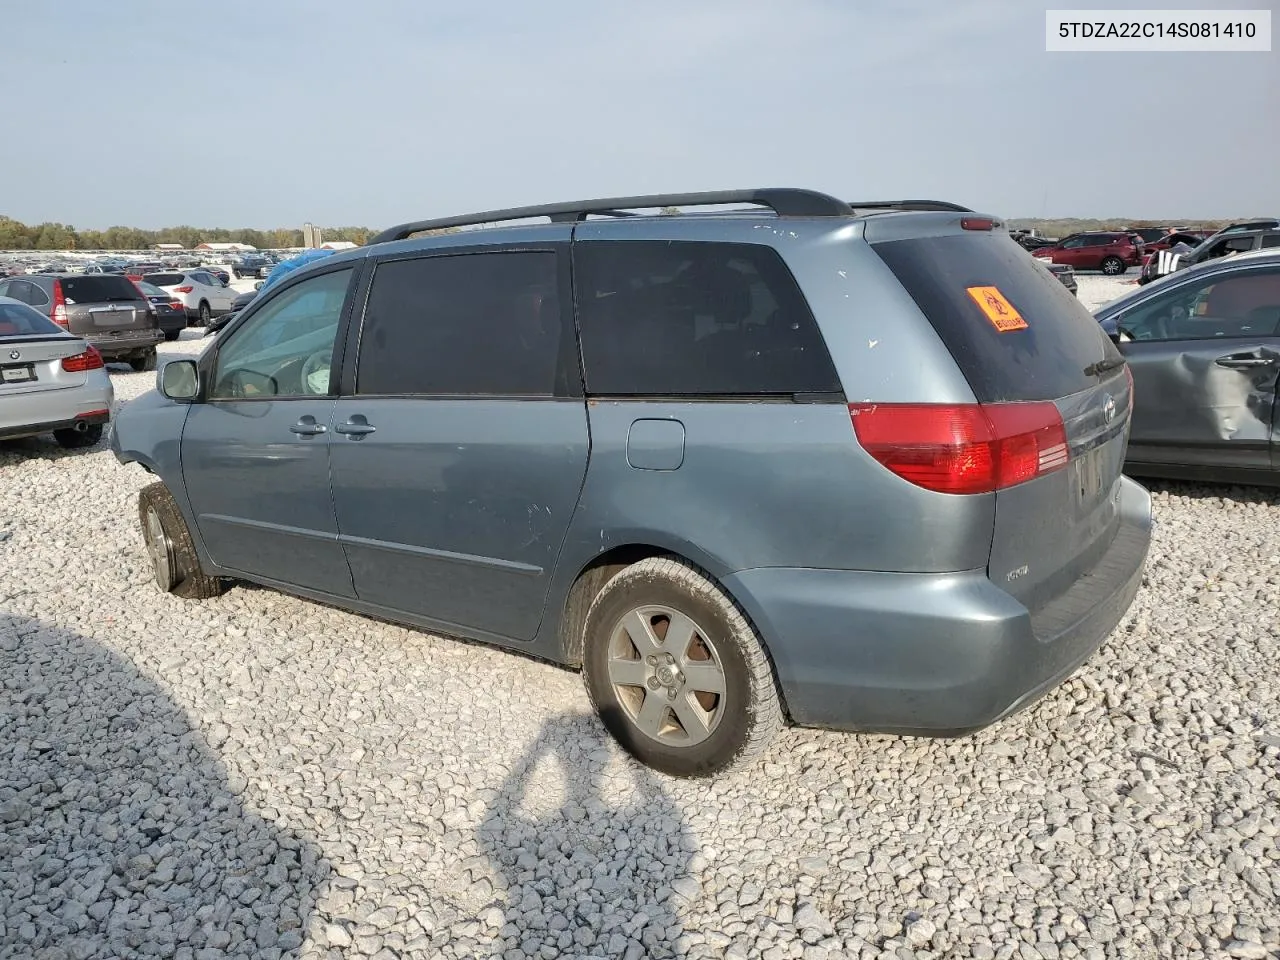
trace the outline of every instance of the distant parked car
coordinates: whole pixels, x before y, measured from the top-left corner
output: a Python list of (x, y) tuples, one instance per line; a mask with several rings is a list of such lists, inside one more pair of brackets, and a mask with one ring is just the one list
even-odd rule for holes
[(232, 274), (229, 268), (219, 265), (201, 267), (224, 284), (229, 284), (233, 278)]
[(1170, 228), (1166, 226), (1160, 226), (1156, 227), (1149, 227), (1127, 228), (1124, 232), (1138, 236), (1143, 240), (1144, 244), (1149, 246), (1155, 243), (1168, 234)]
[(1099, 270), (1108, 275), (1122, 275), (1129, 267), (1141, 265), (1144, 242), (1134, 234), (1118, 232), (1091, 232), (1071, 235), (1050, 246), (1042, 247), (1034, 251), (1034, 257), (1072, 266), (1076, 270)]
[(1280, 247), (1280, 221), (1268, 219), (1239, 222), (1229, 226), (1194, 245), (1176, 260), (1162, 259), (1157, 255), (1145, 261), (1138, 283), (1144, 284), (1164, 274), (1184, 269), (1222, 257), (1256, 250)]
[(1050, 262), (1041, 261), (1073, 295), (1078, 295), (1078, 284), (1074, 268), (1066, 264), (1057, 264)]
[(144, 280), (139, 279), (133, 281), (150, 303), (153, 311), (156, 315), (166, 341), (176, 341), (182, 332), (188, 325), (185, 307), (182, 301), (166, 291)]
[(164, 339), (158, 320), (147, 298), (124, 275), (106, 274), (99, 275), (59, 274), (30, 276), (0, 281), (0, 295), (14, 298), (31, 306), (74, 335), (82, 337), (97, 349), (106, 361), (126, 361), (137, 371), (155, 369), (156, 345)]
[(233, 261), (228, 268), (235, 279), (249, 278), (260, 279), (271, 266), (263, 256), (248, 254)]
[(237, 293), (228, 287), (225, 281), (220, 280), (210, 271), (202, 268), (189, 271), (160, 272), (146, 275), (143, 279), (170, 294), (183, 303), (187, 316), (201, 326), (205, 326), (214, 317), (230, 312)]
[(51, 433), (63, 448), (91, 447), (101, 439), (104, 424), (109, 421), (114, 401), (113, 388), (100, 353), (83, 339), (70, 334), (29, 305), (10, 298), (0, 297), (0, 440)]
[(1095, 314), (1105, 331), (1116, 340), (1133, 373), (1135, 403), (1125, 471), (1135, 475), (1280, 485), (1273, 409), (1280, 372), (1280, 250), (1259, 250), (1224, 259), (1212, 259), (1138, 289), (1099, 309)]

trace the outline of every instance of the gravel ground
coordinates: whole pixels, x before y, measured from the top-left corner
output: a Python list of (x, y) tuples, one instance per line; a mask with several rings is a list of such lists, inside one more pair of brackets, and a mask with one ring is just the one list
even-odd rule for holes
[[(41, 439), (0, 445), (0, 934), (0, 958), (143, 957), (505, 957), (1020, 958), (1273, 957), (1280, 949), (1280, 656), (1274, 612), (1280, 599), (1280, 496), (1238, 488), (1160, 485), (1149, 577), (1127, 619), (1081, 673), (1030, 711), (965, 740), (939, 741), (788, 730), (760, 767), (710, 782), (669, 781), (636, 768), (600, 734), (576, 675), (508, 653), (426, 635), (244, 585), (213, 601), (184, 603), (154, 589), (137, 529), (135, 495), (148, 477), (116, 463), (104, 448), (69, 454)], [(114, 374), (122, 400), (150, 388), (152, 374)], [(184, 339), (164, 351), (189, 353), (200, 344)], [(1082, 277), (1082, 299), (1101, 295)]]

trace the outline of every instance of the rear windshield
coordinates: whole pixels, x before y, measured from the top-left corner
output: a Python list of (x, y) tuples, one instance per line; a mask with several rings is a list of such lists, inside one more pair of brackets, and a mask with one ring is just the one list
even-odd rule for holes
[(924, 313), (950, 351), (980, 402), (1059, 399), (1097, 384), (1100, 376), (1090, 369), (1100, 361), (1120, 361), (1120, 355), (1099, 324), (1057, 278), (1032, 261), (1025, 251), (1000, 233), (969, 234), (885, 241), (872, 245)]
[(164, 297), (168, 296), (165, 291), (154, 285), (153, 283), (145, 281), (137, 281), (137, 287), (142, 293), (149, 297)]
[(136, 287), (123, 275), (90, 275), (61, 279), (61, 288), (68, 303), (92, 303), (139, 300), (140, 295)]
[(0, 336), (19, 336), (52, 334), (65, 335), (65, 330), (48, 319), (34, 309), (24, 304), (12, 303), (0, 303)]
[(145, 281), (156, 286), (172, 286), (182, 284), (185, 279), (185, 275), (181, 273), (152, 273), (145, 276)]

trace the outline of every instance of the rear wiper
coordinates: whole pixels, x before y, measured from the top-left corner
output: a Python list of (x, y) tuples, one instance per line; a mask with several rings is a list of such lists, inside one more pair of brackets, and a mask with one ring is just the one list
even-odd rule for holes
[(1122, 358), (1113, 360), (1104, 360), (1096, 362), (1086, 367), (1083, 372), (1087, 376), (1099, 376), (1110, 371), (1125, 366), (1126, 360)]

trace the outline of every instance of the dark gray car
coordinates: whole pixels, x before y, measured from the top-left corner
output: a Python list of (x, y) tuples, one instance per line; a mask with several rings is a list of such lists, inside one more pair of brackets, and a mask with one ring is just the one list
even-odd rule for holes
[(63, 273), (50, 275), (32, 275), (0, 281), (0, 296), (7, 296), (29, 304), (59, 325), (93, 345), (106, 361), (127, 361), (136, 371), (155, 369), (157, 344), (164, 340), (158, 317), (147, 297), (123, 274), (94, 274), (84, 275)]
[(1280, 421), (1276, 401), (1280, 362), (1280, 250), (1264, 250), (1215, 260), (1174, 273), (1102, 307), (1096, 315), (1104, 330), (1117, 337), (1135, 381), (1135, 405), (1126, 471), (1138, 475), (1280, 485)]
[[(1074, 671), (1113, 629), (1137, 591), (1149, 539), (1150, 497), (1122, 474), (1132, 392), (1122, 356), (1091, 316), (992, 219), (940, 201), (850, 204), (816, 192), (787, 189), (605, 200), (494, 212), (393, 227), (366, 246), (307, 264), (262, 292), (198, 358), (167, 363), (155, 391), (127, 405), (111, 438), (117, 456), (156, 475), (139, 498), (143, 532), (160, 588), (191, 598), (211, 597), (235, 577), (431, 630), (483, 640), (582, 669), (588, 693), (612, 734), (640, 760), (676, 775), (708, 774), (760, 751), (783, 722), (847, 729), (958, 736), (1022, 709)], [(750, 209), (646, 216), (636, 210), (728, 205)], [(550, 222), (441, 233), (446, 227), (544, 217)]]

